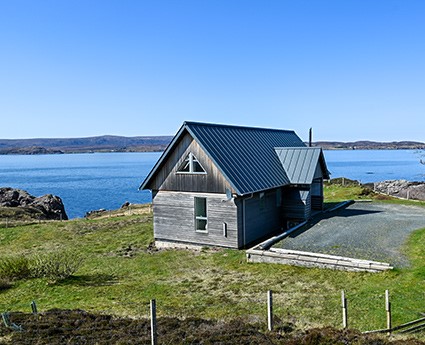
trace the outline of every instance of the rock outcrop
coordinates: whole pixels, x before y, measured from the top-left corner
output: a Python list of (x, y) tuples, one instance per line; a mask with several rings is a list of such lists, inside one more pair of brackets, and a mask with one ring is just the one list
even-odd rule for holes
[(374, 183), (374, 190), (377, 192), (397, 197), (409, 199), (420, 200), (425, 200), (425, 182), (412, 182), (404, 180), (388, 180), (385, 181)]
[(39, 219), (54, 220), (67, 220), (68, 218), (62, 201), (60, 197), (49, 194), (40, 197), (36, 197), (23, 190), (5, 187), (0, 189), (0, 207), (14, 207), (31, 208), (41, 211)]

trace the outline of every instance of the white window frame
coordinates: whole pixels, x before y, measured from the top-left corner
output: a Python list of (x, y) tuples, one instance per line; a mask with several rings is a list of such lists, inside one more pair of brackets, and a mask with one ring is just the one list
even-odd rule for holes
[[(208, 202), (206, 197), (194, 197), (194, 223), (195, 231), (201, 233), (208, 233)], [(202, 199), (205, 203), (205, 216), (201, 216), (197, 215), (197, 201)], [(205, 229), (198, 229), (198, 222), (196, 221), (204, 221), (206, 222)]]
[[(205, 170), (199, 161), (192, 152), (188, 152), (190, 153), (186, 156), (185, 157), (184, 161), (181, 163), (177, 171), (177, 174), (201, 174), (199, 175), (205, 174), (203, 175), (207, 174)], [(189, 159), (189, 163), (188, 161), (189, 167), (189, 171), (182, 171), (180, 170), (187, 160), (188, 157)], [(200, 171), (194, 171), (194, 162), (196, 162), (200, 166), (203, 171), (199, 172)]]

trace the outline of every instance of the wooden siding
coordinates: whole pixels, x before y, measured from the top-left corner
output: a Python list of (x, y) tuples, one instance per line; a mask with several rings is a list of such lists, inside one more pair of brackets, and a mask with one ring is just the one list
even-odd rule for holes
[[(227, 188), (231, 190), (230, 185), (226, 180), (222, 174), (200, 146), (187, 132), (176, 145), (173, 151), (158, 172), (149, 186), (151, 190), (176, 191), (214, 193), (225, 193)], [(182, 173), (177, 173), (177, 171), (187, 156), (191, 151), (206, 172), (206, 174)]]
[(288, 220), (305, 220), (310, 218), (311, 214), (311, 193), (309, 189), (302, 189), (291, 187), (287, 188), (284, 188), (283, 199), (283, 209), (284, 217)]
[[(156, 240), (163, 240), (205, 245), (211, 245), (238, 248), (237, 215), (237, 207), (233, 200), (227, 201), (225, 194), (198, 193), (159, 191), (153, 195), (154, 229), (154, 236)], [(194, 212), (194, 197), (206, 197), (207, 199), (208, 232), (204, 233), (195, 231)], [(227, 231), (227, 238), (223, 233), (223, 223), (226, 223)]]
[(312, 180), (311, 191), (311, 206), (313, 210), (322, 210), (323, 208), (324, 195), (323, 194), (323, 178), (324, 174), (322, 168), (320, 164), (317, 164), (317, 165), (313, 181)]
[(252, 197), (250, 196), (238, 199), (238, 213), (239, 217), (238, 222), (240, 228), (239, 247), (245, 247), (269, 236), (281, 230), (282, 222), (282, 210), (281, 205), (277, 203), (277, 194), (275, 189), (261, 193), (255, 193)]

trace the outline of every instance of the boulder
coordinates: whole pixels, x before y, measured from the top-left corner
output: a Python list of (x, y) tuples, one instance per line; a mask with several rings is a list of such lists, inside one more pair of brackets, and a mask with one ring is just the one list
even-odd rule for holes
[(122, 209), (127, 208), (131, 205), (130, 202), (126, 201), (120, 208)]
[(64, 220), (68, 219), (63, 203), (60, 197), (49, 194), (40, 197), (36, 197), (23, 190), (6, 187), (0, 189), (0, 207), (23, 207), (38, 209), (42, 214), (42, 219)]
[(404, 180), (389, 180), (385, 181), (374, 183), (374, 190), (377, 192), (401, 198), (411, 199), (418, 200), (425, 200), (425, 182), (412, 182)]
[(94, 210), (86, 212), (85, 216), (83, 217), (88, 218), (91, 216), (96, 216), (104, 214), (104, 213), (108, 211), (107, 210), (103, 208), (102, 208), (98, 210)]

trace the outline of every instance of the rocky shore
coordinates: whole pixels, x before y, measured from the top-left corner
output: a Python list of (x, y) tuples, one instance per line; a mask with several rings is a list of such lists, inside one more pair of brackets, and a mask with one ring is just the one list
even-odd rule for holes
[(425, 182), (412, 182), (404, 180), (390, 180), (374, 183), (373, 187), (375, 192), (381, 193), (401, 198), (409, 199), (414, 200), (425, 200)]
[(65, 211), (64, 205), (60, 197), (50, 194), (38, 197), (36, 197), (23, 190), (6, 187), (2, 187), (0, 190), (0, 207), (7, 208), (18, 208), (27, 209), (29, 215), (33, 215), (34, 218), (45, 220), (67, 220), (68, 217)]

